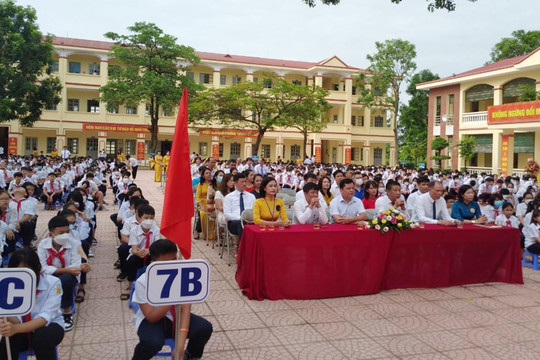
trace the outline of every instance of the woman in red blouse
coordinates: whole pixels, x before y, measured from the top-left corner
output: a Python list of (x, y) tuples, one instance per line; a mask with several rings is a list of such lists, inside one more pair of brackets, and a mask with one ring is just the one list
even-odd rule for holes
[(375, 209), (375, 203), (378, 197), (379, 197), (378, 188), (378, 184), (374, 181), (368, 181), (365, 185), (364, 189), (365, 187), (364, 197), (362, 200), (365, 209)]

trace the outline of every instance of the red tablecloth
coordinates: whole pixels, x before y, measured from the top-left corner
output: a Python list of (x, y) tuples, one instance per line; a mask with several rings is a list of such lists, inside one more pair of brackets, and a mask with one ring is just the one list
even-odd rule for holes
[(308, 299), (370, 294), (386, 289), (421, 287), (437, 287), (489, 282), (523, 283), (519, 231), (511, 228), (485, 228), (467, 224), (463, 229), (433, 225), (426, 225), (425, 229), (416, 229), (400, 232), (393, 232), (383, 235), (374, 230), (357, 230), (355, 226), (348, 226), (334, 224), (325, 229), (316, 230), (310, 225), (294, 225), (289, 229), (260, 232), (259, 226), (245, 226), (237, 260), (236, 280), (245, 295), (251, 299)]
[(356, 227), (333, 224), (324, 229), (315, 230), (312, 225), (295, 225), (288, 229), (261, 232), (256, 224), (245, 226), (237, 260), (238, 268), (236, 275), (236, 280), (246, 296), (251, 299), (311, 299), (376, 293), (380, 291), (388, 253), (392, 236), (384, 236), (374, 230), (357, 230)]
[(519, 230), (512, 228), (489, 228), (472, 225), (464, 225), (464, 229), (434, 225), (426, 225), (424, 229), (414, 229), (395, 234), (387, 261), (387, 265), (383, 287), (385, 289), (429, 287), (440, 287), (489, 282), (523, 283), (521, 260), (520, 237)]

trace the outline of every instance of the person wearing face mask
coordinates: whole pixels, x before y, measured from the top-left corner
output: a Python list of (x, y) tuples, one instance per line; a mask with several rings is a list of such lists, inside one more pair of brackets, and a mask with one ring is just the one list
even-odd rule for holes
[(516, 208), (516, 216), (518, 219), (521, 225), (524, 226), (524, 218), (527, 212), (528, 205), (532, 202), (534, 198), (531, 192), (525, 192), (523, 195), (523, 202), (519, 203)]
[(488, 203), (489, 204), (482, 209), (483, 215), (485, 215), (488, 223), (494, 223), (496, 218), (496, 217), (500, 215), (502, 210), (502, 206), (504, 202), (502, 197), (501, 195), (497, 193), (498, 194), (492, 194), (489, 198)]
[(64, 319), (64, 327), (65, 331), (70, 331), (73, 327), (73, 321), (71, 313), (71, 307), (73, 300), (73, 291), (79, 280), (81, 270), (81, 257), (78, 251), (79, 244), (76, 240), (71, 238), (68, 220), (62, 216), (55, 216), (48, 223), (49, 236), (41, 241), (38, 247), (37, 251), (42, 267), (42, 272), (47, 275), (53, 275), (59, 278), (62, 285), (62, 291), (61, 307)]
[(363, 179), (362, 174), (359, 172), (355, 172), (353, 175), (353, 179), (355, 183), (355, 187), (354, 196), (355, 197), (361, 200), (364, 198), (364, 194)]
[(129, 238), (130, 253), (127, 259), (126, 265), (127, 277), (129, 283), (127, 289), (121, 296), (121, 300), (127, 300), (129, 299), (132, 282), (136, 279), (137, 270), (149, 264), (148, 254), (150, 245), (155, 241), (161, 238), (160, 230), (154, 220), (155, 215), (155, 211), (153, 207), (149, 205), (142, 205), (136, 210), (140, 221), (140, 225), (131, 228)]

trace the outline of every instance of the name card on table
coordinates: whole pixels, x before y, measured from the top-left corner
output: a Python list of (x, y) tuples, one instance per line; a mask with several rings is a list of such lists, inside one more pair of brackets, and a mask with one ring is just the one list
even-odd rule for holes
[(208, 263), (203, 260), (177, 260), (175, 261), (163, 261), (155, 262), (149, 265), (146, 271), (147, 291), (147, 298), (149, 303), (154, 306), (172, 305), (181, 304), (202, 302), (208, 297), (209, 293), (210, 271)]
[(0, 317), (13, 316), (22, 316), (30, 313), (35, 304), (35, 298), (37, 283), (35, 274), (31, 269), (23, 268), (0, 268)]

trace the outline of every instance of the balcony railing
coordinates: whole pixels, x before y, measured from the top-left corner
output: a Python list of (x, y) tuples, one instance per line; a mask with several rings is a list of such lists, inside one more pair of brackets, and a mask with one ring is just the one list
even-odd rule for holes
[(487, 124), (487, 111), (482, 111), (484, 112), (464, 113), (462, 117), (462, 122), (465, 124)]

